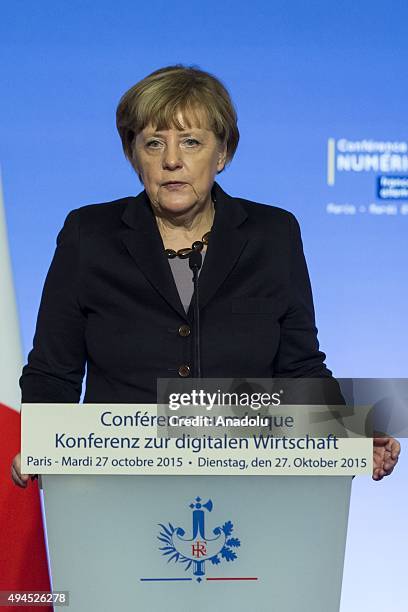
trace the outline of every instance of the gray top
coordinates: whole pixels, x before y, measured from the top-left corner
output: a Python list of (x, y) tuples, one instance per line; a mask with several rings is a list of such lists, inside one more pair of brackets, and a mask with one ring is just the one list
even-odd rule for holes
[[(180, 297), (181, 301), (186, 312), (187, 312), (190, 304), (193, 293), (193, 280), (192, 282), (193, 273), (189, 266), (189, 262), (188, 258), (184, 259), (180, 259), (179, 257), (177, 257), (168, 260)], [(203, 259), (204, 264), (205, 250), (201, 251)], [(200, 275), (202, 267), (199, 272)]]

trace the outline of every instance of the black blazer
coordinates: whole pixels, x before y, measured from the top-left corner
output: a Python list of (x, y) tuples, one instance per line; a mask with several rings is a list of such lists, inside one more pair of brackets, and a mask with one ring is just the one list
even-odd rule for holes
[[(33, 347), (20, 380), (23, 402), (79, 402), (82, 382), (86, 366), (86, 402), (116, 402), (131, 403), (156, 402), (156, 378), (178, 377), (193, 370), (193, 322), (192, 305), (186, 315), (180, 299), (146, 192), (142, 191), (137, 197), (128, 197), (107, 203), (85, 206), (70, 212), (57, 239), (57, 247), (43, 290)], [(304, 257), (298, 223), (292, 214), (279, 208), (229, 196), (214, 182), (213, 193), (216, 202), (215, 217), (209, 245), (200, 276), (201, 357), (203, 377), (330, 377), (331, 373), (324, 364), (325, 355), (319, 351), (310, 283)]]

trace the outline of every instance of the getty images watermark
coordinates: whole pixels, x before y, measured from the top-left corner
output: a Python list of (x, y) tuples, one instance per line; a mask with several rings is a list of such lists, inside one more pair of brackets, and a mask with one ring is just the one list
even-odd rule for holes
[(267, 430), (272, 433), (286, 431), (293, 436), (320, 436), (334, 433), (338, 437), (372, 437), (375, 432), (402, 437), (408, 436), (408, 379), (338, 379), (330, 378), (274, 379), (172, 379), (158, 379), (157, 395), (158, 413), (165, 416), (165, 425), (157, 435), (180, 435), (181, 428), (195, 428), (198, 434), (224, 435), (247, 436)]
[(178, 410), (182, 407), (200, 407), (207, 411), (213, 410), (217, 406), (242, 406), (249, 407), (253, 410), (258, 410), (263, 407), (272, 406), (279, 406), (281, 402), (280, 392), (269, 393), (267, 392), (234, 392), (217, 390), (213, 392), (201, 388), (183, 392), (170, 392), (168, 396), (168, 400), (167, 404), (170, 410)]

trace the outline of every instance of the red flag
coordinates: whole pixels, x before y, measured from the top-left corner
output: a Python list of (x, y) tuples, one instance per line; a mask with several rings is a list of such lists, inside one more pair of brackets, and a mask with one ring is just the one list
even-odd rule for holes
[[(20, 448), (20, 395), (18, 383), (22, 364), (20, 338), (8, 247), (5, 218), (0, 183), (0, 591), (49, 591), (50, 587), (38, 484), (30, 481), (26, 489), (19, 488), (11, 480), (11, 461)], [(39, 607), (27, 606), (25, 610), (35, 612)], [(6, 606), (0, 609), (13, 611), (18, 608)]]

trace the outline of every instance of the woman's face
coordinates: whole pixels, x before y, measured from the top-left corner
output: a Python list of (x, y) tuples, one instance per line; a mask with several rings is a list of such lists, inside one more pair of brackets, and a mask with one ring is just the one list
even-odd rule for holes
[(151, 202), (159, 215), (180, 216), (200, 210), (211, 202), (210, 193), (216, 173), (223, 169), (226, 159), (226, 146), (222, 146), (212, 131), (202, 127), (186, 127), (179, 115), (180, 122), (184, 129), (180, 130), (174, 128), (158, 131), (150, 124), (138, 134), (135, 140), (134, 157), (134, 166), (140, 177)]

